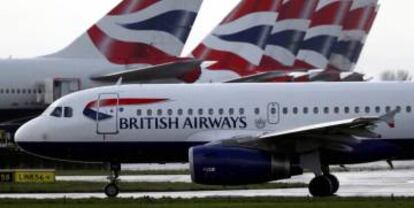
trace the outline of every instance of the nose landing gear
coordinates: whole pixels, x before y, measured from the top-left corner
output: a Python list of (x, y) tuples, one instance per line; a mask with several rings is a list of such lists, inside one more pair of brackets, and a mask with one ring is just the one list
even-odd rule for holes
[(111, 163), (110, 166), (111, 174), (108, 178), (109, 180), (109, 184), (105, 186), (104, 191), (107, 197), (111, 198), (115, 198), (119, 194), (120, 190), (117, 184), (118, 184), (118, 182), (119, 174), (121, 170), (121, 166), (122, 165), (118, 164)]

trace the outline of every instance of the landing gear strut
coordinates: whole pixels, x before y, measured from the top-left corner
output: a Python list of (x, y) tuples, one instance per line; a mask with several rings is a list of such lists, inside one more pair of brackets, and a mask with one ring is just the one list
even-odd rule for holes
[(108, 178), (109, 180), (109, 184), (105, 186), (104, 191), (108, 198), (114, 198), (118, 195), (120, 190), (117, 184), (118, 183), (119, 173), (121, 170), (121, 165), (116, 163), (111, 163), (110, 166), (111, 174)]

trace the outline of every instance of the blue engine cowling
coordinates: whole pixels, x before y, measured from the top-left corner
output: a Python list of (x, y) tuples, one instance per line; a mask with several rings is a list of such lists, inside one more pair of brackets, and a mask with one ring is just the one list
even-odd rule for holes
[(300, 174), (304, 171), (298, 166), (292, 164), (292, 160), (286, 156), (275, 156), (270, 153), (262, 151), (244, 148), (219, 146), (210, 146), (200, 146), (191, 148), (189, 152), (189, 158), (191, 175), (193, 182), (200, 184), (211, 185), (241, 185), (263, 183), (275, 180), (290, 178), (291, 176)]

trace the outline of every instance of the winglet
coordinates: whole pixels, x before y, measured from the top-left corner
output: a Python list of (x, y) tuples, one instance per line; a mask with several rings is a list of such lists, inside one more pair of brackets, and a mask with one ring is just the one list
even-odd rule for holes
[(400, 109), (396, 109), (392, 111), (384, 115), (385, 116), (380, 117), (380, 120), (387, 123), (388, 124), (390, 128), (395, 128), (395, 117), (400, 111)]

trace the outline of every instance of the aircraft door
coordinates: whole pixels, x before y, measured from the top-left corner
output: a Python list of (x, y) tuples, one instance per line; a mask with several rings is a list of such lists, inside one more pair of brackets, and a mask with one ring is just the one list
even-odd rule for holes
[(275, 102), (268, 104), (267, 112), (268, 118), (268, 122), (271, 124), (278, 124), (279, 122), (279, 104)]
[(46, 104), (50, 104), (57, 100), (58, 99), (66, 95), (80, 90), (81, 88), (81, 83), (80, 79), (76, 78), (56, 78), (54, 79), (46, 79), (43, 84), (44, 90), (44, 98), (42, 99), (39, 98), (39, 103), (41, 99)]
[(107, 93), (105, 94), (100, 94), (98, 98), (98, 103), (97, 126), (97, 133), (100, 134), (106, 135), (107, 134), (117, 134), (118, 132), (118, 113), (119, 99), (119, 95), (116, 93)]

